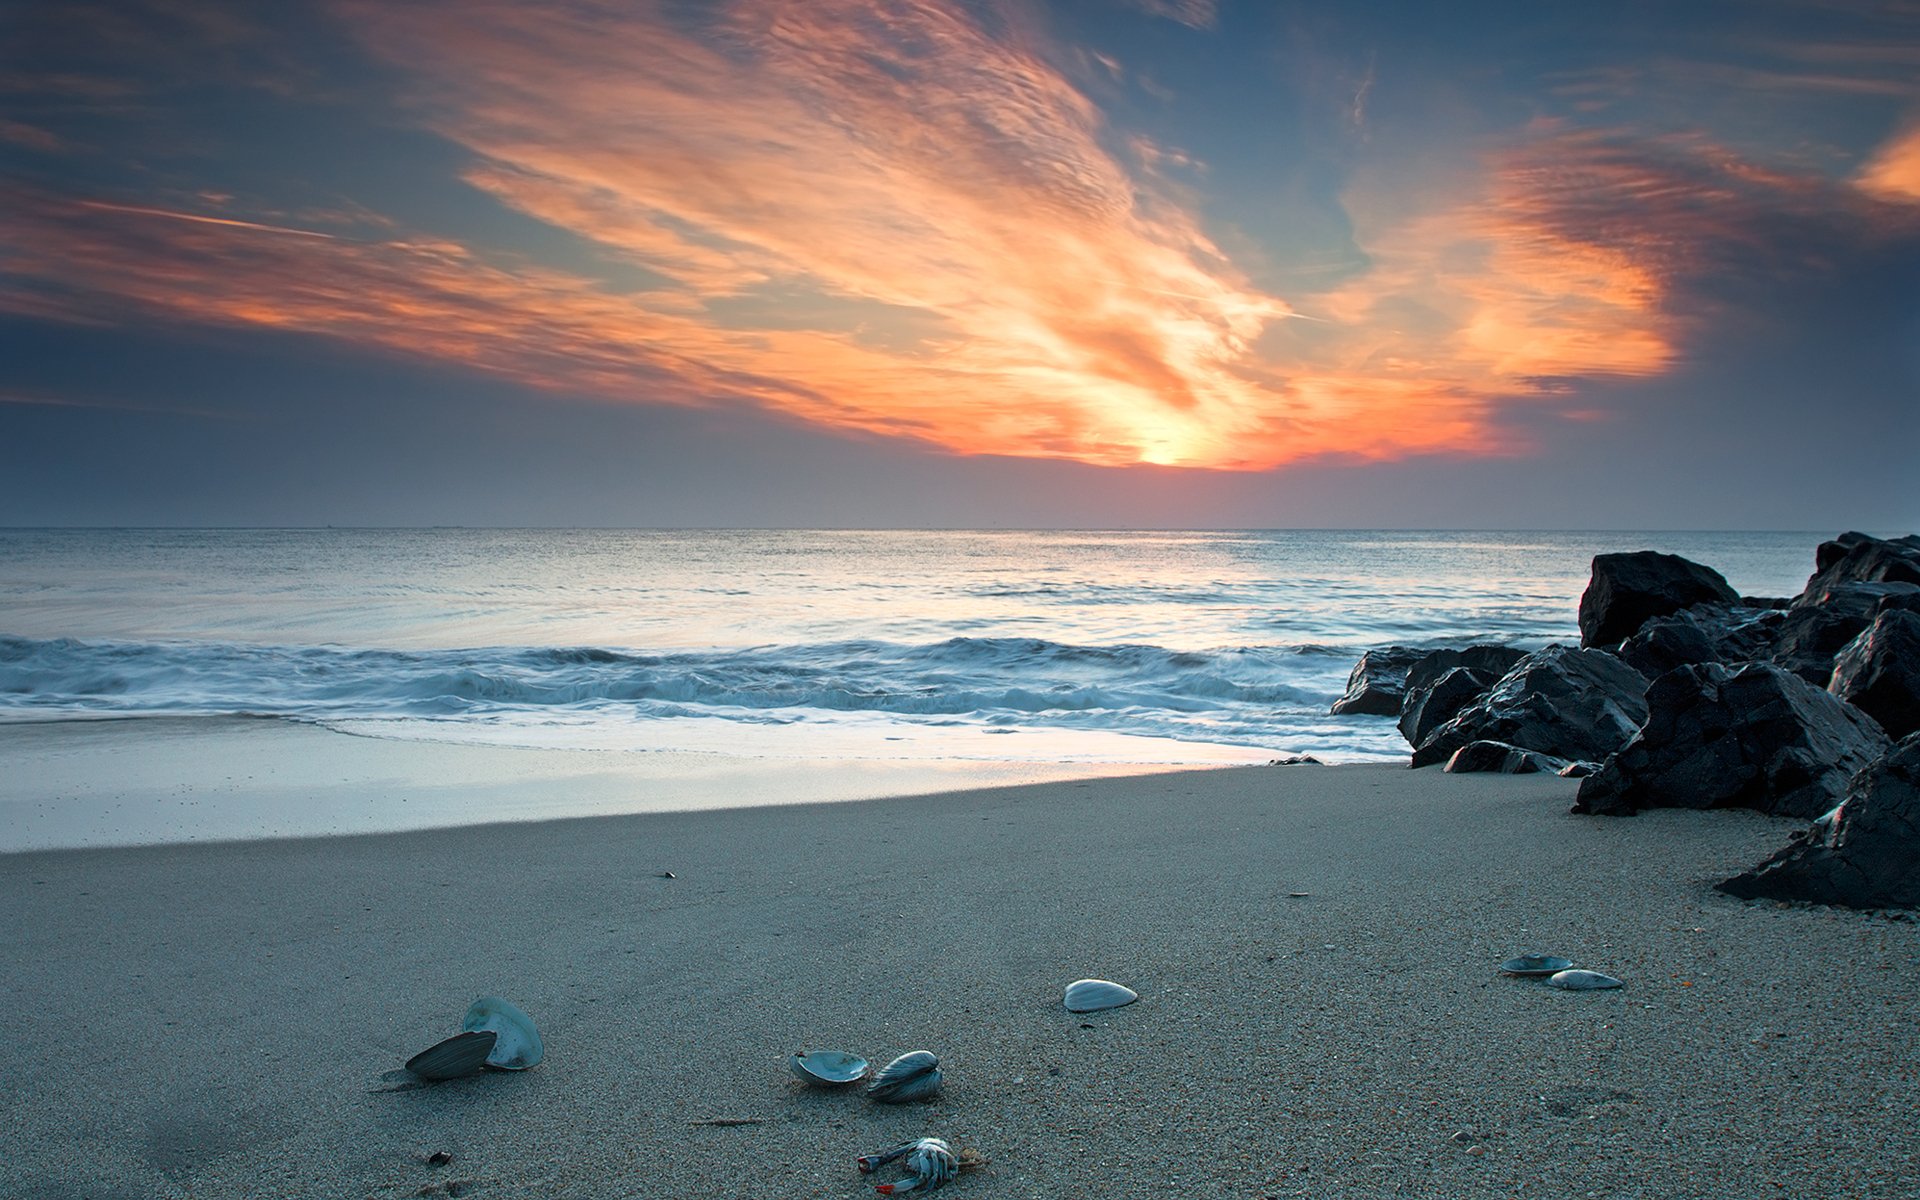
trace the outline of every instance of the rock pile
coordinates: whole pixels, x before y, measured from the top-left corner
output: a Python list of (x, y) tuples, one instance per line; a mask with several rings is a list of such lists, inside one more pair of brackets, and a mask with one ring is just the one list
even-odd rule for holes
[(1920, 906), (1920, 535), (1889, 540), (1850, 532), (1817, 547), (1814, 573), (1799, 596), (1787, 599), (1741, 597), (1710, 567), (1651, 551), (1597, 556), (1579, 608), (1580, 648), (1553, 646), (1529, 654), (1499, 645), (1427, 652), (1401, 646), (1368, 652), (1333, 712), (1396, 715), (1416, 767), (1445, 762), (1447, 771), (1557, 772), (1584, 776), (1574, 812), (1627, 815), (1651, 807), (1736, 807), (1817, 820), (1790, 848), (1722, 887), (1733, 893), (1867, 906)]

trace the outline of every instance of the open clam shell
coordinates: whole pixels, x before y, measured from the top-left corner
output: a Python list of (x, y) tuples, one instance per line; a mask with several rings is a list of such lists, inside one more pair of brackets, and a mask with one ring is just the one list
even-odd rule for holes
[(495, 1047), (497, 1034), (490, 1030), (465, 1032), (446, 1039), (415, 1055), (406, 1062), (405, 1069), (421, 1079), (436, 1081), (458, 1078), (479, 1071)]
[(929, 1098), (939, 1091), (943, 1082), (938, 1057), (930, 1051), (918, 1050), (900, 1055), (874, 1075), (866, 1091), (867, 1098), (884, 1103), (902, 1103)]
[(1620, 988), (1624, 985), (1621, 980), (1597, 971), (1580, 969), (1558, 971), (1546, 980), (1548, 986), (1569, 990), (1594, 990)]
[(1063, 1002), (1068, 1011), (1076, 1013), (1088, 1013), (1120, 1007), (1135, 1002), (1139, 997), (1137, 992), (1123, 985), (1109, 981), (1094, 979), (1081, 979), (1068, 985), (1064, 991)]
[(789, 1071), (811, 1086), (841, 1086), (853, 1083), (865, 1076), (870, 1069), (869, 1061), (857, 1055), (842, 1051), (817, 1050), (796, 1052), (788, 1060)]
[(498, 1036), (486, 1061), (487, 1066), (504, 1070), (523, 1070), (538, 1064), (544, 1057), (543, 1043), (531, 1018), (516, 1006), (500, 997), (488, 996), (476, 1000), (468, 1009), (462, 1024), (463, 1031), (493, 1031)]
[(1571, 960), (1558, 956), (1535, 954), (1525, 954), (1501, 962), (1499, 969), (1500, 973), (1511, 976), (1524, 977), (1547, 977), (1573, 966)]

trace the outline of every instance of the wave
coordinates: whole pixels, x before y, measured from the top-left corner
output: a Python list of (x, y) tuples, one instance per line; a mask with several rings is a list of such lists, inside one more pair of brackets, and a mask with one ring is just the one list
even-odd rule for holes
[(1302, 672), (1291, 649), (1243, 648), (1197, 652), (1147, 645), (1079, 646), (1028, 638), (954, 638), (922, 645), (859, 641), (694, 652), (633, 653), (586, 646), (413, 651), (199, 642), (132, 642), (0, 637), (0, 713), (272, 713), (314, 716), (448, 715), (500, 708), (571, 708), (606, 704), (717, 709), (862, 711), (924, 716), (1013, 712), (1034, 714), (1151, 709), (1199, 713), (1225, 704), (1317, 706), (1331, 699), (1323, 672)]

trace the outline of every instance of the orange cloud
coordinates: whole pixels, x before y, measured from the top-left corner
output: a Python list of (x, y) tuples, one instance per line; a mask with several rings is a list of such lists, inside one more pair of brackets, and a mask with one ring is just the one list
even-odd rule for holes
[(1862, 189), (1882, 199), (1911, 203), (1920, 200), (1920, 121), (1908, 126), (1876, 151), (1859, 172), (1856, 182)]
[(1714, 224), (1728, 200), (1798, 187), (1692, 145), (1658, 155), (1545, 126), (1489, 158), (1453, 198), (1405, 213), (1368, 215), (1363, 188), (1353, 197), (1370, 268), (1333, 289), (1287, 301), (1256, 288), (1206, 233), (1192, 201), (1157, 172), (1183, 156), (1109, 128), (1102, 113), (1018, 27), (990, 28), (957, 4), (745, 0), (720, 8), (595, 0), (539, 9), (505, 0), (425, 0), (404, 6), (340, 0), (339, 10), (364, 41), (414, 79), (420, 118), (474, 155), (462, 178), (500, 203), (581, 239), (602, 256), (642, 269), (631, 289), (396, 227), (374, 213), (326, 213), (324, 234), (283, 215), (251, 221), (229, 201), (215, 214), (21, 191), (0, 205), (0, 306), (81, 320), (130, 315), (309, 332), (459, 365), (558, 391), (624, 403), (749, 404), (832, 430), (917, 440), (952, 451), (1253, 470), (1328, 455), (1384, 460), (1419, 453), (1502, 453), (1523, 448), (1501, 419), (1507, 405), (1554, 403), (1577, 376), (1644, 377), (1670, 368), (1685, 330), (1667, 308), (1674, 280), (1741, 232)]

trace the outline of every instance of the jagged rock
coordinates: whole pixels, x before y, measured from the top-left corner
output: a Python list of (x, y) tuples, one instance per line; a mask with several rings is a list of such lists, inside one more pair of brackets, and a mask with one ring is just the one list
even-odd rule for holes
[(1772, 898), (1869, 908), (1920, 906), (1920, 733), (1906, 735), (1891, 751), (1852, 779), (1842, 805), (1819, 818), (1811, 829), (1796, 835), (1793, 843), (1752, 870), (1720, 884), (1720, 890), (1742, 898)]
[(1563, 759), (1601, 759), (1625, 743), (1648, 714), (1645, 703), (1646, 678), (1612, 654), (1599, 650), (1552, 646), (1526, 656), (1483, 696), (1417, 742), (1411, 763), (1416, 768), (1447, 761), (1461, 746), (1480, 740), (1503, 742)]
[[(1432, 729), (1443, 723), (1489, 688), (1526, 654), (1517, 648), (1493, 645), (1476, 645), (1463, 650), (1445, 649), (1428, 652), (1409, 669), (1398, 727), (1410, 745), (1417, 745)], [(1468, 673), (1440, 684), (1450, 671), (1464, 668)]]
[(1500, 679), (1499, 675), (1461, 666), (1447, 669), (1437, 678), (1408, 693), (1398, 724), (1400, 730), (1411, 746), (1417, 746), (1436, 730), (1486, 693)]
[(1648, 716), (1637, 734), (1581, 785), (1574, 812), (1619, 815), (1654, 807), (1748, 807), (1776, 815), (1813, 817), (1839, 802), (1850, 776), (1874, 760), (1889, 745), (1885, 734), (1869, 716), (1788, 672), (1768, 664), (1753, 663), (1734, 668), (1710, 663), (1681, 667), (1655, 680), (1646, 695)]
[(1778, 625), (1774, 646), (1764, 658), (1818, 687), (1825, 687), (1831, 676), (1835, 656), (1865, 629), (1870, 622), (1869, 616), (1848, 606), (1795, 608)]
[(1617, 651), (1621, 659), (1650, 679), (1681, 666), (1704, 662), (1742, 662), (1766, 657), (1776, 637), (1776, 631), (1784, 618), (1776, 611), (1743, 606), (1699, 605), (1666, 616), (1651, 618)]
[(1332, 705), (1330, 712), (1335, 715), (1354, 714), (1395, 716), (1400, 712), (1405, 695), (1409, 669), (1427, 655), (1428, 651), (1410, 647), (1393, 646), (1370, 650), (1364, 653), (1350, 673), (1345, 694)]
[(1867, 627), (1881, 611), (1920, 609), (1920, 585), (1898, 582), (1838, 582), (1802, 597), (1780, 620), (1776, 628), (1771, 653), (1756, 656), (1783, 666), (1819, 687), (1829, 683), (1835, 656)]
[(1632, 636), (1648, 620), (1702, 603), (1738, 604), (1739, 596), (1716, 570), (1677, 556), (1651, 551), (1597, 555), (1593, 560), (1590, 581), (1580, 601), (1578, 615), (1582, 647), (1613, 647)]
[(1899, 738), (1920, 730), (1920, 614), (1898, 609), (1880, 612), (1872, 624), (1836, 656), (1828, 691), (1871, 715), (1890, 736)]
[(1496, 741), (1474, 741), (1456, 750), (1443, 768), (1446, 773), (1503, 773), (1508, 774), (1549, 773), (1559, 774), (1572, 765), (1567, 760)]
[(1817, 603), (1817, 597), (1837, 585), (1847, 583), (1903, 582), (1920, 585), (1920, 537), (1909, 535), (1895, 539), (1880, 539), (1856, 532), (1849, 532), (1819, 546), (1816, 551), (1816, 568), (1801, 596), (1801, 602)]

